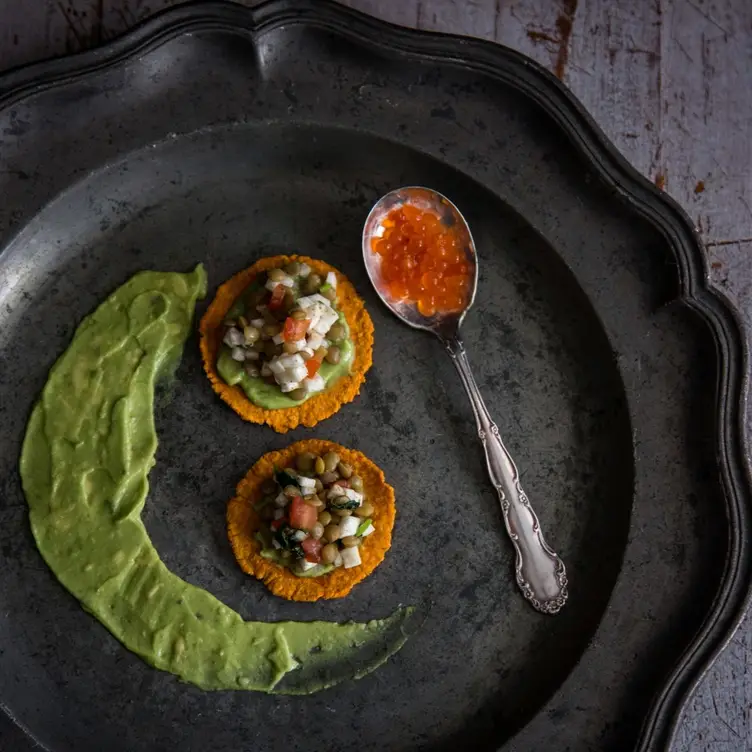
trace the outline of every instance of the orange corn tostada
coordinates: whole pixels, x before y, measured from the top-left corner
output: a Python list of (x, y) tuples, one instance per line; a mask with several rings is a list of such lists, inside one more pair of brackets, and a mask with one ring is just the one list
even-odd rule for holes
[(292, 255), (264, 258), (237, 274), (221, 285), (200, 323), (200, 347), (205, 370), (217, 394), (245, 420), (270, 426), (282, 434), (301, 425), (310, 427), (337, 412), (341, 406), (356, 397), (372, 363), (373, 325), (362, 301), (347, 278), (328, 264), (307, 257)]
[(228, 535), (235, 556), (244, 571), (263, 581), (274, 594), (290, 600), (311, 601), (344, 597), (382, 562), (390, 545), (396, 511), (394, 490), (386, 481), (382, 470), (361, 453), (328, 441), (306, 440), (262, 456), (237, 486), (236, 496), (229, 501), (227, 512)]

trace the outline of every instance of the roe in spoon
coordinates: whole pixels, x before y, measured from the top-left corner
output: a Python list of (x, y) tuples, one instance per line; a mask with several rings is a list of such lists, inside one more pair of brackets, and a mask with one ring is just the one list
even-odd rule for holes
[[(524, 596), (535, 609), (548, 614), (557, 614), (567, 601), (567, 577), (564, 563), (545, 541), (538, 518), (521, 486), (516, 465), (502, 442), (497, 425), (492, 421), (473, 376), (460, 335), (461, 324), (475, 297), (478, 277), (478, 263), (474, 243), (467, 222), (454, 204), (438, 192), (416, 186), (399, 188), (383, 196), (373, 207), (364, 226), (362, 242), (364, 260), (369, 277), (381, 299), (395, 315), (410, 326), (432, 332), (442, 341), (460, 375), (474, 412), (479, 436), (485, 451), (489, 475), (498, 493), (505, 526), (516, 552), (516, 580)], [(411, 245), (405, 232), (420, 226), (421, 237)], [(428, 244), (435, 245), (435, 253), (428, 255)]]

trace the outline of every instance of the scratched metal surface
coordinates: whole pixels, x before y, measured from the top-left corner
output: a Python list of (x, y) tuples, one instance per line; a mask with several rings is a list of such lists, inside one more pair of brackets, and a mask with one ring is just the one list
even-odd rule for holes
[[(473, 35), (503, 43), (534, 58), (558, 75), (586, 105), (604, 131), (638, 169), (678, 200), (696, 224), (706, 245), (714, 282), (737, 303), (752, 336), (752, 263), (747, 256), (752, 249), (752, 128), (752, 89), (749, 85), (752, 62), (752, 4), (747, 0), (656, 0), (621, 3), (616, 0), (388, 0), (347, 0), (348, 5), (393, 22), (424, 29)], [(46, 57), (78, 51), (117, 35), (149, 14), (175, 3), (170, 0), (40, 0), (32, 3), (0, 0), (0, 70)], [(747, 620), (687, 705), (672, 752), (739, 752), (752, 749), (752, 624)], [(21, 747), (15, 731), (0, 726), (0, 751)], [(748, 429), (752, 424), (752, 414), (746, 415)]]

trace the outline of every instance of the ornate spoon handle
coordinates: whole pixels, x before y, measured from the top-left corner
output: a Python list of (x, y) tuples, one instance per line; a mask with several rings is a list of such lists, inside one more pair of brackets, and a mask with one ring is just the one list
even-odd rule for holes
[(566, 570), (562, 560), (546, 543), (537, 517), (520, 483), (517, 467), (501, 440), (498, 428), (491, 418), (473, 376), (462, 341), (456, 336), (443, 341), (458, 371), (472, 405), (480, 438), (485, 450), (489, 475), (498, 493), (506, 529), (516, 551), (516, 580), (523, 594), (535, 609), (548, 614), (557, 614), (568, 598)]

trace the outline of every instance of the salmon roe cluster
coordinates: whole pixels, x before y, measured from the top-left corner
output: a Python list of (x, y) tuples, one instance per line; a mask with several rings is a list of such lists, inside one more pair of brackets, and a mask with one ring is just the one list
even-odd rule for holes
[(429, 316), (439, 313), (459, 312), (465, 306), (471, 283), (471, 266), (468, 262), (459, 234), (455, 228), (447, 226), (438, 215), (409, 204), (404, 204), (389, 212), (382, 224), (384, 228), (382, 236), (372, 238), (371, 249), (381, 257), (381, 275), (385, 293), (394, 301), (407, 301), (415, 304), (422, 315)]

